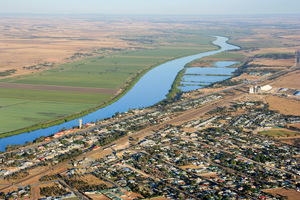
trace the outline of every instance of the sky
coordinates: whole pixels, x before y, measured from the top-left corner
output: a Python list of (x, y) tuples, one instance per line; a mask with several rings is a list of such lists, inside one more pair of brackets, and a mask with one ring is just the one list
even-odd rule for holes
[(138, 15), (142, 14), (151, 15), (151, 14), (158, 15), (210, 15), (245, 14), (300, 14), (300, 0), (0, 0), (0, 13), (41, 14), (113, 14)]

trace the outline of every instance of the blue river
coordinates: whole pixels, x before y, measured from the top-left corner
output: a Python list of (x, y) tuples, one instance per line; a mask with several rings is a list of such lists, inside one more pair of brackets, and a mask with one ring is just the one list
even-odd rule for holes
[[(121, 113), (129, 110), (130, 109), (141, 108), (153, 105), (166, 98), (167, 95), (176, 76), (181, 69), (183, 69), (186, 64), (196, 59), (216, 54), (228, 50), (239, 49), (239, 47), (227, 43), (228, 38), (215, 35), (216, 39), (212, 44), (219, 46), (220, 50), (211, 51), (194, 55), (184, 57), (173, 60), (160, 65), (146, 73), (134, 86), (131, 90), (116, 102), (104, 108), (100, 109), (81, 118), (84, 124), (93, 121), (102, 119), (113, 115), (117, 112)], [(0, 139), (0, 151), (4, 151), (7, 144), (19, 144), (23, 145), (27, 141), (32, 141), (41, 136), (47, 136), (56, 133), (64, 127), (71, 128), (74, 126), (78, 126), (78, 119), (76, 119), (71, 121), (44, 129), (40, 129), (29, 133), (25, 133), (5, 138)]]

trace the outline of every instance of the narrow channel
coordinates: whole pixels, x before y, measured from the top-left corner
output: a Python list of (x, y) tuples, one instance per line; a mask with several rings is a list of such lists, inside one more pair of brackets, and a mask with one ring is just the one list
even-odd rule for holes
[[(219, 53), (227, 50), (240, 49), (237, 46), (227, 43), (228, 38), (220, 36), (215, 36), (216, 40), (212, 44), (219, 46), (220, 50), (211, 51), (176, 59), (162, 64), (151, 70), (142, 77), (127, 94), (114, 103), (104, 108), (98, 110), (83, 117), (81, 117), (83, 124), (93, 121), (110, 117), (117, 112), (121, 113), (129, 110), (130, 109), (141, 108), (153, 105), (166, 98), (166, 97), (178, 72), (188, 63), (194, 60)], [(44, 129), (40, 129), (29, 133), (25, 133), (5, 138), (0, 139), (0, 151), (4, 151), (7, 144), (19, 144), (23, 145), (27, 141), (32, 141), (41, 136), (47, 136), (56, 133), (64, 127), (71, 128), (78, 125), (78, 119), (76, 119), (71, 121)]]

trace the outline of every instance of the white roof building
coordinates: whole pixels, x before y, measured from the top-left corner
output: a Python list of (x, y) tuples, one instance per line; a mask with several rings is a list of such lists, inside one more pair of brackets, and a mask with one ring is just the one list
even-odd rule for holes
[(263, 91), (267, 91), (272, 89), (273, 88), (269, 85), (264, 85), (266, 86), (262, 86), (261, 89)]

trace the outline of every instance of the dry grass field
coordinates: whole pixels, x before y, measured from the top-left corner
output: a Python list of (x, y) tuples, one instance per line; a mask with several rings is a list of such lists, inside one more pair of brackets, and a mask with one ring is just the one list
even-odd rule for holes
[(261, 58), (262, 59), (256, 58), (255, 61), (248, 63), (250, 64), (261, 65), (265, 65), (269, 67), (276, 67), (278, 70), (278, 67), (290, 67), (294, 65), (295, 63), (296, 62), (292, 59), (277, 59), (277, 60)]
[(293, 127), (300, 128), (300, 123), (296, 124), (291, 124)]
[(269, 103), (271, 111), (272, 110), (277, 111), (282, 114), (288, 115), (292, 115), (299, 116), (300, 114), (300, 102), (295, 100), (288, 99), (275, 96), (268, 96), (265, 98), (268, 103)]
[(272, 85), (273, 87), (278, 88), (291, 88), (300, 90), (300, 72), (298, 71), (296, 71), (289, 74), (290, 75), (285, 76), (282, 78), (279, 77)]
[[(69, 58), (76, 53), (90, 53), (98, 50), (102, 48), (126, 49), (131, 48), (137, 48), (141, 47), (140, 41), (122, 39), (131, 36), (141, 33), (146, 36), (152, 36), (160, 33), (153, 29), (157, 29), (184, 28), (188, 26), (184, 24), (152, 23), (150, 21), (122, 19), (108, 19), (100, 17), (99, 18), (73, 17), (52, 16), (51, 18), (46, 16), (27, 16), (25, 17), (11, 16), (2, 18), (0, 24), (0, 71), (11, 69), (19, 70), (11, 76), (16, 76), (22, 74), (28, 74), (36, 72), (36, 69), (27, 70), (22, 68), (28, 66), (41, 64), (47, 62), (55, 63), (56, 66), (63, 63), (70, 62)], [(41, 71), (48, 68), (38, 70)]]
[[(125, 48), (129, 47), (128, 42), (115, 37), (114, 36), (119, 32), (113, 31), (107, 21), (98, 21), (92, 22), (87, 20), (81, 19), (76, 20), (71, 18), (32, 18), (17, 18), (1, 19), (0, 26), (0, 53), (0, 70), (15, 69), (19, 71), (14, 75), (27, 74), (37, 71), (35, 69), (29, 70), (24, 70), (22, 66), (28, 66), (48, 62), (52, 62), (59, 64), (67, 62), (67, 58), (71, 57), (76, 52), (84, 53), (103, 48), (113, 47), (116, 48)], [(125, 24), (115, 24), (117, 30), (125, 27)], [(136, 23), (135, 29), (144, 29)]]
[(272, 129), (265, 131), (259, 132), (259, 134), (268, 136), (273, 137), (280, 138), (278, 139), (285, 138), (296, 138), (300, 136), (300, 133), (295, 131), (293, 131), (283, 128), (272, 128)]
[(93, 185), (93, 184), (97, 185), (100, 184), (104, 184), (108, 186), (109, 187), (113, 187), (113, 185), (111, 183), (103, 181), (96, 177), (90, 174), (86, 175), (84, 177), (80, 177), (80, 180), (82, 180), (89, 183), (89, 184)]
[(292, 190), (282, 189), (266, 189), (268, 190), (264, 190), (264, 192), (270, 193), (275, 196), (279, 198), (282, 197), (287, 197), (288, 200), (299, 200), (300, 198), (300, 193), (296, 191)]
[(89, 194), (86, 196), (88, 196), (94, 200), (109, 200), (111, 199), (101, 194)]

